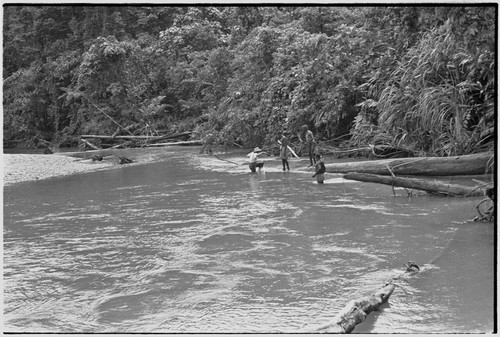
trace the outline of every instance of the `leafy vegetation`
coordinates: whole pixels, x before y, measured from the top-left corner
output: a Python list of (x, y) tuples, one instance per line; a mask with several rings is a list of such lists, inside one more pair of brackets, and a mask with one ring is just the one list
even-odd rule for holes
[(211, 132), (219, 143), (259, 146), (275, 143), (284, 130), (294, 136), (301, 125), (307, 124), (320, 140), (343, 139), (346, 147), (382, 145), (405, 149), (424, 155), (458, 155), (490, 150), (494, 147), (495, 123), (495, 30), (496, 6), (347, 6), (260, 6), (149, 6), (122, 6), (6, 5), (4, 9), (4, 55), (3, 70), (4, 146), (38, 146), (42, 140), (65, 146), (75, 146), (81, 134), (112, 134), (117, 130), (134, 134), (160, 134), (193, 131), (193, 137), (202, 138)]

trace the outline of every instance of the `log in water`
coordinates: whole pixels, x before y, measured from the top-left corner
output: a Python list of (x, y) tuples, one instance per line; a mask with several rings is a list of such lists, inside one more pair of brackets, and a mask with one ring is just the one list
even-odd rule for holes
[(349, 302), (337, 315), (332, 322), (316, 330), (317, 332), (332, 333), (349, 333), (353, 331), (357, 325), (364, 321), (370, 313), (379, 309), (382, 304), (386, 303), (396, 287), (394, 284), (387, 284), (370, 296)]
[(454, 175), (478, 175), (490, 173), (493, 167), (492, 163), (494, 154), (489, 152), (478, 154), (448, 157), (437, 157), (407, 158), (363, 161), (359, 161), (336, 163), (325, 163), (327, 173), (346, 173), (350, 172), (365, 173), (384, 175), (391, 175), (391, 171), (397, 175), (453, 176)]
[(422, 190), (434, 194), (438, 194), (450, 196), (481, 196), (485, 194), (485, 189), (478, 187), (472, 187), (440, 181), (433, 179), (423, 179), (403, 177), (390, 177), (379, 175), (363, 173), (351, 172), (343, 176), (344, 179), (365, 182), (379, 183), (392, 186)]

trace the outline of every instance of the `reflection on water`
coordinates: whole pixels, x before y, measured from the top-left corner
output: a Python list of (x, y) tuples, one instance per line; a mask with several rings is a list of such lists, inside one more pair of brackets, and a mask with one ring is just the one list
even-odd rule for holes
[[(195, 150), (161, 149), (144, 155), (163, 157), (161, 162), (5, 187), (4, 192), (4, 316), (6, 332), (247, 332), (259, 333), (313, 331), (315, 327), (329, 322), (349, 301), (372, 293), (401, 272), (407, 260), (415, 260), (424, 268), (417, 276), (397, 281), (398, 287), (382, 310), (369, 316), (354, 332), (379, 333), (491, 332), (493, 328), (493, 224), (467, 222), (474, 214), (475, 199), (393, 196), (390, 187), (344, 181), (340, 176), (330, 175), (322, 187), (307, 174), (292, 171), (303, 162), (291, 160), (292, 172), (281, 173), (279, 160), (269, 158), (261, 174), (250, 174), (247, 167), (208, 156), (198, 156)], [(243, 155), (230, 160), (245, 163)]]

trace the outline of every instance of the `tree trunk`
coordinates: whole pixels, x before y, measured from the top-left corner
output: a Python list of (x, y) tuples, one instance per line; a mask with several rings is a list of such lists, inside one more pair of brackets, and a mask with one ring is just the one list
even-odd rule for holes
[(484, 195), (484, 189), (479, 187), (472, 187), (455, 184), (445, 183), (447, 182), (425, 179), (401, 177), (390, 177), (379, 175), (363, 173), (352, 172), (343, 176), (344, 179), (366, 182), (379, 183), (394, 186), (422, 190), (436, 194), (442, 194), (452, 196), (473, 196)]
[(492, 162), (495, 155), (491, 152), (461, 156), (445, 157), (424, 157), (377, 160), (337, 163), (330, 163), (325, 165), (327, 173), (346, 173), (350, 172), (365, 173), (384, 175), (391, 175), (388, 166), (393, 173), (397, 175), (415, 175), (438, 176), (469, 175), (478, 175), (490, 173), (493, 167)]
[(145, 140), (151, 142), (181, 137), (185, 136), (189, 136), (192, 132), (182, 132), (184, 133), (179, 133), (171, 135), (162, 136), (158, 136), (136, 135), (138, 136), (130, 135), (131, 136), (125, 135), (119, 135), (115, 134), (111, 136), (103, 135), (81, 135), (80, 137), (83, 139), (105, 139), (109, 140), (114, 139), (137, 140)]
[(114, 136), (98, 135), (81, 135), (80, 137), (83, 139), (145, 139), (154, 140), (163, 139), (163, 137), (161, 136), (134, 136), (118, 135)]
[(143, 146), (146, 147), (154, 147), (159, 146), (157, 147), (166, 146), (172, 146), (181, 145), (185, 146), (194, 145), (203, 145), (203, 142), (199, 140), (195, 140), (191, 141), (182, 141), (165, 143), (161, 143), (149, 144)]
[(170, 139), (183, 137), (188, 136), (189, 136), (193, 133), (190, 131), (186, 132), (185, 132), (174, 134), (163, 136), (157, 136), (157, 138), (146, 140), (149, 142), (155, 142), (157, 141)]
[(95, 150), (100, 150), (100, 148), (85, 140), (86, 139), (81, 139), (82, 142), (91, 148)]

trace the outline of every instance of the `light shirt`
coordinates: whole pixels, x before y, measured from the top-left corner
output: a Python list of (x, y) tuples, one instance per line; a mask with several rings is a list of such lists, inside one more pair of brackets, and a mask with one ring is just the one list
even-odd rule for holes
[(249, 156), (250, 156), (250, 162), (252, 163), (257, 161), (258, 154), (254, 152), (251, 152)]
[(306, 142), (309, 143), (313, 142), (314, 140), (314, 136), (311, 130), (308, 130), (306, 134)]

